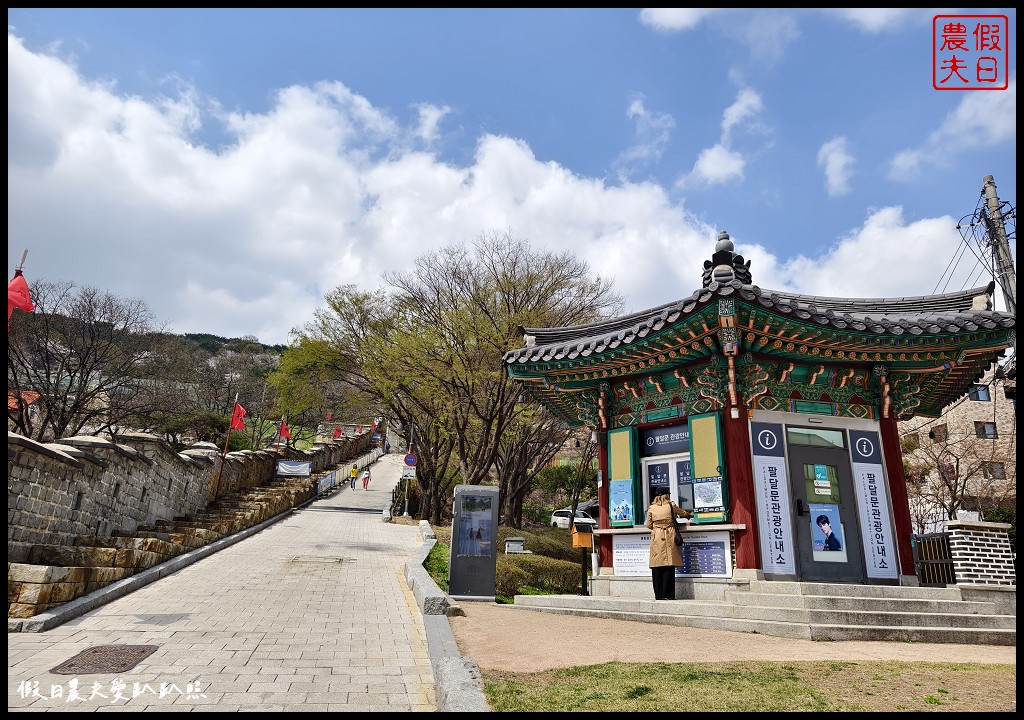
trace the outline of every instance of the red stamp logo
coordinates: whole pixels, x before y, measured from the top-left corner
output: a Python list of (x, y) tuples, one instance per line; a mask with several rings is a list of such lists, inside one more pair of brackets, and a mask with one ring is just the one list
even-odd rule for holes
[(933, 87), (938, 90), (1004, 90), (1008, 88), (1008, 18), (1004, 15), (938, 15), (933, 17)]

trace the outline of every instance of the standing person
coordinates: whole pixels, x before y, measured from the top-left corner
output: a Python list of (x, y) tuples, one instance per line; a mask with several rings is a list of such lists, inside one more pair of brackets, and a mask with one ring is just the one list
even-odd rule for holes
[(689, 518), (693, 515), (671, 503), (669, 488), (659, 488), (647, 511), (646, 526), (651, 532), (649, 557), (655, 600), (675, 600), (675, 569), (683, 564), (680, 549), (674, 544), (676, 517)]
[(357, 464), (353, 464), (351, 467), (349, 475), (350, 475), (350, 489), (355, 489), (356, 485), (356, 481), (359, 475)]
[(371, 474), (369, 468), (368, 468), (363, 471), (362, 476), (362, 483), (364, 491), (369, 489), (367, 488), (371, 478)]

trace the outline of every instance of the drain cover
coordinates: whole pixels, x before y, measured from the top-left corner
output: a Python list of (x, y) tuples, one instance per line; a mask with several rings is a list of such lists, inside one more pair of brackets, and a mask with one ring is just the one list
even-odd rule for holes
[(349, 558), (334, 556), (294, 556), (291, 560), (292, 563), (341, 563), (349, 560)]
[(118, 673), (128, 671), (159, 648), (154, 645), (106, 645), (89, 648), (83, 651), (51, 670), (50, 673), (68, 675), (107, 673)]

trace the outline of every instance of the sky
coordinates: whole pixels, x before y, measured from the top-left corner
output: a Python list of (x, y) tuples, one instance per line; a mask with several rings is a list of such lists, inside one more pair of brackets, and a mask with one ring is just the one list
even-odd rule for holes
[[(383, 273), (408, 270), (430, 250), (507, 232), (538, 250), (573, 253), (614, 286), (629, 314), (688, 297), (698, 288), (720, 231), (728, 232), (760, 288), (834, 297), (912, 297), (986, 285), (992, 276), (956, 226), (978, 209), (985, 176), (993, 176), (999, 198), (1016, 207), (1016, 30), (1014, 9), (116, 9), (8, 8), (8, 276), (12, 278), (24, 250), (26, 280), (66, 280), (144, 301), (169, 332), (257, 338), (266, 344), (286, 344), (339, 285), (389, 289)], [(1005, 90), (936, 90), (934, 16), (1006, 15)]]

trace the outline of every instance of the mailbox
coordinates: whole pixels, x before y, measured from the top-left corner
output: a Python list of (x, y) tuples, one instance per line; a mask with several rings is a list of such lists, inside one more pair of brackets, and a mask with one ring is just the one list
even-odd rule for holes
[(575, 548), (591, 548), (593, 544), (592, 526), (587, 523), (582, 523), (574, 522), (572, 526), (572, 546)]

